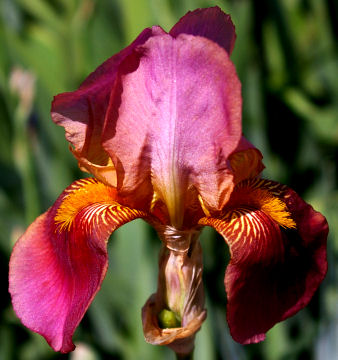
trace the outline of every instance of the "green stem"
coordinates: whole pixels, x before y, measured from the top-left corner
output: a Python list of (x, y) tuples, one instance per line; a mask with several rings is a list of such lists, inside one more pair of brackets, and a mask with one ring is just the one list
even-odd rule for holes
[(15, 130), (14, 137), (14, 161), (18, 171), (22, 180), (22, 185), (24, 201), (25, 215), (25, 219), (27, 224), (31, 223), (40, 213), (39, 199), (38, 186), (36, 176), (34, 169), (34, 163), (31, 140), (29, 134), (28, 121), (29, 111), (25, 112), (19, 106), (14, 113)]

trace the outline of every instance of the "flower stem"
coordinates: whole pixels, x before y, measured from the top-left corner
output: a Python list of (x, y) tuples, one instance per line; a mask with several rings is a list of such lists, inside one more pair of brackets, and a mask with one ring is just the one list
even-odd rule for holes
[(191, 353), (187, 354), (177, 354), (176, 352), (176, 359), (179, 360), (193, 360), (193, 350)]

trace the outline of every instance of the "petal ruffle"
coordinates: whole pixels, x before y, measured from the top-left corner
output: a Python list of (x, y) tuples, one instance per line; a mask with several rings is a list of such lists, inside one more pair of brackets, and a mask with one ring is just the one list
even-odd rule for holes
[(221, 209), (226, 202), (232, 189), (232, 174), (227, 161), (228, 155), (234, 151), (241, 137), (241, 88), (234, 66), (230, 60), (228, 54), (215, 43), (205, 38), (181, 34), (175, 39), (168, 35), (152, 37), (142, 46), (137, 49), (138, 54), (125, 60), (125, 67), (121, 71), (121, 82), (116, 88), (116, 95), (111, 97), (111, 103), (105, 125), (103, 146), (112, 158), (117, 170), (117, 186), (121, 193), (133, 192), (142, 183), (151, 179), (155, 191), (160, 199), (167, 205), (172, 224), (179, 228), (183, 218), (185, 196), (189, 188), (195, 187), (203, 199), (206, 205), (212, 208)]
[(9, 286), (14, 310), (25, 326), (44, 336), (53, 349), (64, 353), (74, 350), (72, 335), (99, 288), (105, 275), (108, 263), (107, 249), (106, 244), (111, 232), (121, 225), (138, 217), (146, 217), (145, 213), (125, 207), (115, 202), (116, 198), (116, 190), (90, 178), (75, 182), (63, 192), (54, 205), (45, 213), (35, 220), (15, 245), (10, 261)]
[(150, 37), (165, 33), (160, 27), (146, 28), (137, 38), (134, 42), (117, 54), (108, 59), (91, 74), (82, 84), (78, 90), (57, 95), (53, 100), (51, 112), (52, 118), (55, 123), (64, 127), (66, 131), (66, 138), (74, 146), (73, 153), (78, 160), (81, 168), (93, 174), (102, 181), (112, 186), (116, 186), (116, 175), (115, 170), (111, 163), (108, 155), (101, 146), (101, 139), (103, 123), (105, 118), (111, 92), (115, 81), (119, 66), (124, 59), (131, 54), (134, 49), (145, 42)]
[[(265, 334), (272, 326), (297, 312), (308, 304), (326, 274), (327, 269), (326, 250), (326, 240), (328, 232), (328, 226), (324, 217), (301, 199), (293, 190), (274, 182), (256, 179), (245, 182), (236, 192), (250, 188), (254, 191), (258, 188), (264, 191), (269, 191), (272, 196), (279, 199), (275, 204), (270, 206), (266, 204), (259, 209), (259, 201), (255, 203), (251, 198), (245, 204), (243, 199), (248, 197), (241, 197), (234, 191), (233, 198), (238, 197), (239, 201), (230, 201), (230, 205), (218, 219), (212, 218), (205, 218), (201, 220), (200, 224), (213, 226), (225, 239), (230, 247), (231, 259), (226, 271), (225, 282), (228, 300), (227, 311), (227, 318), (232, 336), (237, 341), (243, 344), (254, 343), (264, 340)], [(288, 224), (287, 213), (291, 216), (296, 225), (296, 229), (285, 229), (282, 223)], [(278, 201), (283, 201), (285, 209), (278, 209)], [(282, 211), (287, 211), (283, 216)]]
[(235, 29), (230, 16), (226, 14), (218, 7), (210, 7), (212, 8), (198, 9), (188, 13), (180, 19), (178, 23), (170, 30), (169, 34), (175, 37), (182, 33), (206, 37), (207, 38), (215, 42), (226, 50), (230, 56), (234, 46), (236, 38)]

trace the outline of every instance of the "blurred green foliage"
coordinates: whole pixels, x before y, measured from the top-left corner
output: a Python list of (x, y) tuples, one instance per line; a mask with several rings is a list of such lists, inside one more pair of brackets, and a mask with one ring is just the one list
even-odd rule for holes
[(227, 328), (223, 279), (228, 257), (225, 242), (210, 229), (205, 229), (202, 238), (205, 261), (204, 277), (207, 297), (208, 317), (197, 336), (195, 359), (267, 359), (271, 360), (294, 359), (338, 359), (338, 294), (337, 289), (338, 267), (338, 186), (338, 117), (337, 4), (332, 0), (236, 0), (230, 1), (172, 0), (0, 0), (0, 275), (2, 294), (0, 301), (0, 360), (71, 359), (173, 359), (175, 355), (165, 348), (155, 347), (144, 343), (140, 311), (148, 296), (156, 290), (158, 252), (160, 245), (155, 233), (142, 221), (131, 222), (113, 234), (110, 244), (110, 267), (103, 285), (75, 335), (79, 346), (75, 353), (68, 355), (55, 354), (40, 336), (26, 330), (14, 314), (7, 291), (7, 264), (13, 244), (31, 221), (50, 206), (62, 190), (74, 180), (83, 176), (68, 149), (63, 130), (52, 123), (49, 113), (53, 94), (75, 90), (84, 78), (102, 62), (132, 41), (144, 27), (159, 23), (166, 31), (190, 9), (218, 5), (232, 16), (237, 32), (237, 41), (232, 58), (242, 82), (243, 96), (243, 126), (246, 137), (263, 151), (266, 168), (263, 176), (288, 184), (328, 218), (330, 229), (328, 249), (329, 269), (328, 276), (308, 307), (292, 318), (276, 326), (268, 333), (266, 341), (256, 345), (242, 346), (232, 341)]

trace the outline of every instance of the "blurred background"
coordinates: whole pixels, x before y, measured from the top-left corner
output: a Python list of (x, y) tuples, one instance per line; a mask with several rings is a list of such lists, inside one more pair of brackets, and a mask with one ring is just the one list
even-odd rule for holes
[(229, 1), (172, 0), (0, 0), (0, 276), (1, 286), (0, 309), (0, 360), (66, 359), (77, 360), (121, 359), (174, 359), (174, 354), (166, 348), (148, 345), (142, 337), (141, 308), (150, 294), (156, 291), (157, 260), (160, 243), (152, 229), (139, 220), (126, 225), (114, 233), (109, 244), (110, 267), (102, 288), (75, 333), (76, 351), (68, 355), (55, 354), (40, 336), (25, 329), (13, 313), (7, 291), (8, 261), (13, 244), (30, 222), (53, 203), (62, 190), (73, 181), (84, 176), (68, 149), (63, 130), (52, 123), (49, 112), (53, 96), (61, 92), (75, 90), (88, 74), (106, 59), (131, 42), (144, 27), (159, 24), (167, 31), (189, 10), (217, 5), (231, 15), (237, 31), (237, 41), (232, 57), (243, 85), (243, 123), (245, 136), (263, 152), (265, 165), (264, 177), (286, 183), (326, 216), (330, 225), (328, 248), (329, 273), (308, 307), (292, 318), (275, 326), (267, 335), (266, 341), (257, 345), (242, 346), (234, 342), (229, 334), (225, 318), (226, 299), (223, 282), (224, 273), (228, 258), (228, 250), (223, 240), (211, 229), (205, 229), (202, 236), (205, 269), (204, 277), (207, 299), (208, 317), (196, 339), (195, 360), (234, 359), (267, 359), (271, 360), (294, 359), (338, 359), (338, 293), (337, 289), (338, 267), (338, 168), (338, 59), (337, 55), (338, 5), (334, 0), (235, 0)]

